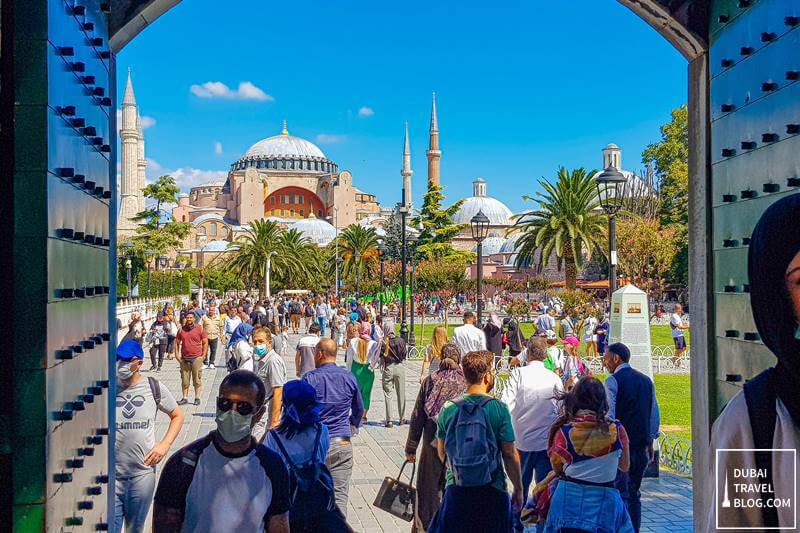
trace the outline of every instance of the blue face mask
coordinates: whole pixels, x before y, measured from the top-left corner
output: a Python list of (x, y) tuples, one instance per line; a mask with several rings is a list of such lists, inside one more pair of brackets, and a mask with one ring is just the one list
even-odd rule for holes
[(260, 346), (255, 346), (253, 349), (254, 355), (259, 358), (260, 358), (264, 357), (267, 353), (266, 347), (264, 346), (258, 345)]

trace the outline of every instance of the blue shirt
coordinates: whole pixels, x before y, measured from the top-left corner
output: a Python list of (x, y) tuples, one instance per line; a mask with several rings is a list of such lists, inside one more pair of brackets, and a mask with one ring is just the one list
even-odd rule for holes
[(308, 373), (302, 378), (315, 388), (318, 400), (323, 406), (320, 417), (322, 421), (328, 428), (330, 438), (351, 438), (350, 426), (360, 427), (364, 411), (362, 399), (354, 375), (348, 370), (333, 363), (327, 363)]
[[(619, 387), (616, 379), (613, 374), (607, 377), (605, 381), (605, 386), (607, 398), (609, 406), (608, 417), (612, 419), (616, 419), (616, 407), (618, 391)], [(655, 440), (659, 433), (660, 421), (660, 412), (653, 385), (652, 402), (650, 409), (648, 436), (648, 440)], [(614, 374), (625, 368), (630, 368), (629, 363), (623, 363), (615, 369)]]

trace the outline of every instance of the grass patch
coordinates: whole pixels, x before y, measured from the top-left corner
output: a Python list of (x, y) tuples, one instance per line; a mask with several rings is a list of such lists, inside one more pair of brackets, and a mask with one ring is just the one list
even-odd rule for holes
[[(651, 339), (651, 345), (655, 346), (662, 345), (672, 346), (671, 328), (667, 325), (650, 325)], [(424, 345), (428, 344), (433, 331), (437, 324), (431, 323), (426, 323), (424, 329), (420, 323), (415, 323), (414, 330), (416, 345)], [(534, 333), (534, 325), (531, 323), (523, 323), (520, 327), (523, 333), (527, 338)], [(453, 330), (457, 325), (451, 324), (447, 326), (448, 330), (448, 338), (452, 338)], [(688, 346), (690, 343), (690, 334), (687, 329), (685, 335)], [(584, 354), (583, 342), (579, 349)], [(399, 334), (399, 324), (395, 326)]]

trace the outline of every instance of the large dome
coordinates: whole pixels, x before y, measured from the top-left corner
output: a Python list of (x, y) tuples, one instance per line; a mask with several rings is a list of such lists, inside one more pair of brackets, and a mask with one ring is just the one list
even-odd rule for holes
[(250, 157), (278, 157), (282, 156), (291, 157), (309, 157), (324, 158), (326, 157), (319, 147), (309, 141), (296, 136), (285, 134), (280, 134), (262, 140), (251, 146), (244, 155), (245, 158)]
[(232, 165), (231, 170), (241, 170), (249, 168), (321, 174), (338, 172), (338, 166), (327, 158), (320, 148), (308, 140), (289, 134), (284, 120), (284, 125), (280, 134), (262, 140), (251, 146), (241, 158)]
[(491, 226), (509, 226), (513, 224), (511, 218), (513, 215), (512, 211), (504, 204), (500, 201), (486, 195), (487, 185), (485, 181), (481, 178), (477, 178), (473, 183), (473, 196), (465, 199), (462, 205), (453, 217), (454, 223), (469, 225), (473, 216), (482, 211), (488, 218)]

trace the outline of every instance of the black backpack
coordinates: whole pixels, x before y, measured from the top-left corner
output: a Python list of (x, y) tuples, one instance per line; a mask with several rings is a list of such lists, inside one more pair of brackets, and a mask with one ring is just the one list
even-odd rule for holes
[(308, 461), (302, 464), (298, 465), (292, 461), (281, 440), (279, 432), (273, 428), (271, 433), (288, 468), (292, 487), (292, 493), (291, 500), (293, 509), (297, 506), (325, 511), (333, 511), (336, 507), (332, 477), (325, 464), (317, 460), (322, 430), (321, 426), (318, 422), (315, 426), (317, 431), (313, 450)]
[[(744, 392), (749, 418), (754, 440), (754, 448), (769, 450), (773, 449), (773, 441), (777, 418), (776, 406), (777, 394), (774, 379), (775, 368), (769, 368), (748, 381), (744, 385)], [(765, 477), (759, 477), (761, 486), (773, 486), (772, 465), (772, 451), (764, 452), (754, 452), (756, 468), (767, 473)], [(777, 508), (764, 505), (761, 509), (762, 520), (765, 528), (779, 528)], [(772, 496), (761, 494), (762, 501)]]

